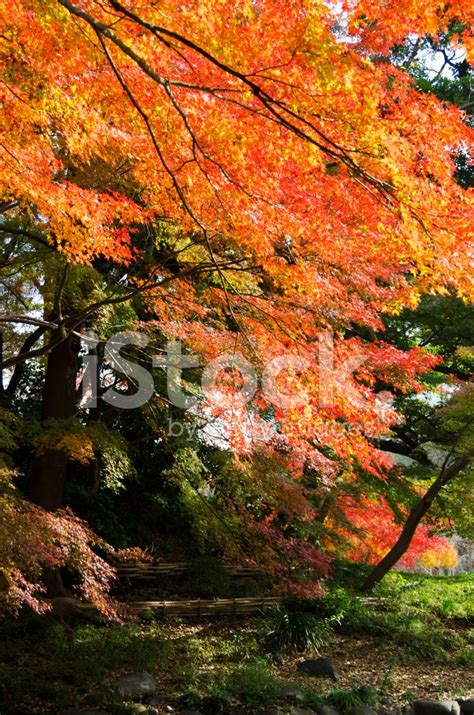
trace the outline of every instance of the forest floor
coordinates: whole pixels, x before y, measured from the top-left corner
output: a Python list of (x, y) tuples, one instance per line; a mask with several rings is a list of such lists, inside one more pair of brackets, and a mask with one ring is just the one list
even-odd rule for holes
[[(210, 713), (224, 713), (237, 704), (254, 710), (279, 706), (288, 711), (288, 696), (282, 697), (283, 686), (296, 687), (298, 707), (314, 708), (324, 700), (344, 710), (360, 701), (403, 705), (418, 697), (442, 698), (474, 695), (474, 575), (437, 578), (391, 574), (369, 602), (352, 594), (348, 589), (336, 584), (321, 602), (290, 602), (286, 608), (271, 608), (255, 617), (199, 620), (155, 617), (151, 612), (142, 614), (139, 621), (122, 625), (79, 623), (65, 625), (51, 618), (26, 615), (0, 623), (2, 654), (0, 665), (0, 714), (55, 713), (62, 709), (86, 707), (108, 693), (108, 685), (116, 676), (135, 671), (146, 671), (154, 677), (164, 701), (155, 707), (161, 711), (192, 709)], [(332, 659), (340, 676), (338, 682), (302, 675), (297, 669), (298, 661), (318, 655)], [(128, 711), (122, 703), (109, 701), (106, 710), (114, 715), (123, 715)]]

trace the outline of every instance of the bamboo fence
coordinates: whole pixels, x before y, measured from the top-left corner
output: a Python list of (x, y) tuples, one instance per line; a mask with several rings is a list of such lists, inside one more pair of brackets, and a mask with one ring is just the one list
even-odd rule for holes
[[(121, 564), (116, 566), (117, 572), (120, 577), (132, 579), (147, 580), (152, 580), (162, 576), (180, 576), (190, 571), (192, 564), (191, 562), (178, 562), (176, 563), (162, 563), (150, 564), (146, 563), (140, 564)], [(262, 575), (261, 571), (258, 567), (248, 566), (237, 566), (223, 565), (223, 567), (229, 575), (237, 577), (253, 577)]]
[(217, 599), (201, 599), (162, 601), (145, 601), (127, 602), (126, 606), (138, 612), (151, 611), (164, 616), (172, 615), (185, 616), (240, 615), (257, 613), (267, 606), (281, 604), (283, 599), (277, 596), (271, 597)]

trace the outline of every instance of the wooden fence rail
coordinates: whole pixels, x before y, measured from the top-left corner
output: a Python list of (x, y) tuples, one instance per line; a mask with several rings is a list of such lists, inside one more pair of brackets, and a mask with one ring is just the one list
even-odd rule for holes
[[(140, 564), (121, 564), (116, 566), (119, 577), (144, 580), (152, 580), (161, 576), (180, 576), (190, 571), (192, 567), (192, 562), (178, 562), (176, 563), (164, 563), (150, 564), (146, 563)], [(223, 568), (229, 575), (237, 577), (253, 577), (262, 575), (261, 571), (258, 567), (248, 566), (238, 566), (222, 565)]]
[(173, 601), (146, 601), (128, 602), (127, 606), (132, 609), (141, 612), (150, 610), (162, 615), (200, 616), (221, 615), (241, 615), (259, 612), (263, 608), (267, 606), (281, 604), (284, 600), (280, 597), (273, 597), (242, 598), (220, 599), (212, 599), (206, 600), (200, 599)]

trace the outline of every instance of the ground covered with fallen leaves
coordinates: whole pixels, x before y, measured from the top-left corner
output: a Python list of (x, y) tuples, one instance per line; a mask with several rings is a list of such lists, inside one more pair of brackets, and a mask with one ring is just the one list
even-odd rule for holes
[[(89, 622), (60, 623), (51, 616), (41, 617), (25, 613), (1, 622), (2, 656), (0, 666), (0, 713), (52, 713), (64, 708), (84, 708), (105, 700), (104, 709), (113, 715), (127, 714), (126, 705), (110, 699), (108, 685), (116, 676), (135, 671), (146, 671), (154, 677), (163, 700), (157, 707), (159, 711), (198, 709), (207, 713), (223, 713), (241, 705), (252, 711), (268, 707), (291, 708), (291, 699), (281, 697), (283, 686), (292, 686), (300, 691), (293, 704), (315, 708), (323, 698), (339, 706), (342, 712), (355, 698), (401, 706), (418, 697), (442, 698), (474, 695), (473, 612), (474, 578), (469, 576), (435, 579), (393, 574), (369, 601), (340, 586), (333, 588), (321, 602), (290, 602), (284, 606), (266, 609), (254, 616), (209, 619), (162, 617), (148, 611), (132, 624), (112, 625)], [(332, 659), (339, 674), (339, 681), (306, 676), (298, 672), (298, 662), (318, 655)]]

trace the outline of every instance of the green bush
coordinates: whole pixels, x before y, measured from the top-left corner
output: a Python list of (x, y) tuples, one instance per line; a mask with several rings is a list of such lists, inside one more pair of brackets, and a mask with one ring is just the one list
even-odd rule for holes
[(232, 698), (231, 693), (227, 690), (225, 686), (218, 683), (212, 683), (208, 686), (206, 694), (201, 701), (200, 708), (205, 712), (220, 715), (229, 711), (232, 703)]
[(363, 685), (350, 690), (336, 689), (330, 692), (326, 698), (327, 703), (331, 705), (345, 713), (351, 710), (351, 708), (363, 705), (378, 706), (378, 699), (376, 691), (369, 686)]
[(357, 590), (370, 572), (371, 566), (368, 565), (361, 562), (352, 562), (340, 559), (342, 560), (335, 560), (332, 565), (332, 573), (331, 582), (334, 587), (342, 586), (343, 587), (352, 590)]
[(187, 689), (181, 699), (182, 708), (194, 709), (214, 715), (221, 715), (228, 712), (233, 702), (237, 702), (250, 707), (269, 705), (274, 704), (281, 695), (281, 684), (263, 664), (258, 663), (251, 665), (246, 665), (219, 676), (210, 672), (202, 673), (195, 686)]
[(181, 695), (180, 701), (184, 709), (194, 710), (198, 710), (201, 704), (202, 698), (201, 693), (196, 689), (191, 687), (186, 689), (182, 696)]
[(357, 597), (350, 593), (342, 586), (337, 586), (328, 591), (322, 598), (309, 600), (303, 599), (288, 599), (287, 604), (287, 610), (304, 611), (312, 614), (320, 620), (330, 624), (338, 624), (342, 622), (346, 614), (354, 607)]
[(274, 703), (281, 696), (281, 684), (267, 668), (259, 664), (247, 665), (230, 672), (225, 680), (225, 685), (228, 691), (241, 703), (248, 706), (269, 705)]
[(474, 649), (465, 647), (461, 650), (457, 658), (457, 663), (460, 665), (472, 668), (474, 668)]
[(205, 598), (222, 597), (222, 598), (234, 596), (235, 581), (218, 561), (211, 557), (204, 556), (193, 561), (188, 576), (188, 582), (190, 590), (197, 596)]
[(325, 700), (320, 694), (312, 692), (304, 692), (304, 705), (308, 708), (313, 710), (318, 711), (321, 706), (325, 704)]
[(302, 652), (311, 651), (317, 653), (321, 647), (327, 643), (332, 634), (330, 624), (305, 611), (289, 611), (279, 608), (274, 609), (271, 620), (273, 628), (269, 635), (269, 643), (271, 647), (283, 652)]
[[(65, 708), (75, 706), (82, 695), (96, 688), (98, 683), (127, 667), (134, 670), (150, 670), (167, 665), (171, 647), (156, 627), (149, 627), (145, 637), (141, 624), (133, 623), (114, 626), (78, 625), (72, 633), (51, 617), (27, 616), (15, 621), (17, 627), (15, 641), (12, 637), (11, 625), (7, 620), (0, 628), (0, 640), (8, 643), (8, 657), (0, 662), (0, 711), (15, 712), (16, 703), (24, 703), (25, 691), (31, 699), (54, 703), (58, 707)], [(26, 658), (25, 654), (35, 655)]]

